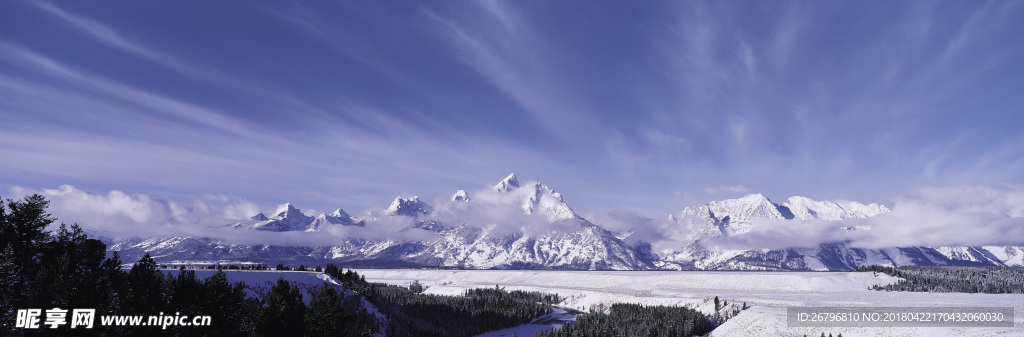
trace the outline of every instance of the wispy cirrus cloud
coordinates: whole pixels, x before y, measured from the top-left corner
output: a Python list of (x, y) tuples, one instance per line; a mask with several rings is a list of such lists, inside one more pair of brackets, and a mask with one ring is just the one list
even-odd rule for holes
[(215, 75), (217, 71), (210, 67), (197, 67), (194, 63), (184, 62), (166, 52), (133, 40), (95, 20), (71, 13), (48, 1), (37, 1), (30, 3), (66, 23), (85, 35), (105, 45), (151, 61), (190, 77), (209, 80), (223, 77)]
[(536, 31), (537, 25), (532, 22), (515, 7), (504, 3), (489, 1), (460, 8), (451, 16), (424, 8), (422, 13), (435, 24), (441, 40), (451, 45), (456, 53), (455, 58), (459, 59), (516, 104), (543, 129), (551, 136), (559, 141), (579, 146), (581, 135), (601, 129), (587, 117), (590, 107), (581, 100), (580, 93), (574, 91), (574, 87), (562, 77), (558, 64), (563, 61), (557, 46), (547, 41)]
[(443, 195), (516, 172), (560, 188), (578, 208), (598, 211), (611, 208), (638, 209), (650, 217), (718, 198), (715, 187), (737, 185), (771, 195), (808, 195), (823, 199), (875, 200), (918, 186), (1016, 183), (1022, 173), (1018, 85), (1022, 49), (1014, 44), (1023, 21), (1021, 3), (834, 3), (740, 4), (725, 2), (590, 4), (478, 2), (466, 5), (387, 3), (270, 3), (239, 6), (212, 2), (84, 6), (73, 3), (13, 1), (0, 10), (0, 111), (0, 154), (26, 163), (0, 163), (5, 172), (16, 172), (4, 186), (52, 186), (69, 183), (87, 190), (171, 190), (175, 193), (252, 195), (255, 202), (311, 201), (316, 208), (371, 204), (400, 194)]
[(208, 127), (246, 137), (253, 138), (254, 134), (239, 121), (217, 112), (178, 100), (154, 94), (96, 76), (87, 74), (64, 65), (50, 58), (18, 45), (5, 41), (0, 41), (0, 45), (6, 51), (0, 55), (8, 61), (37, 71), (53, 77), (65, 83), (69, 83), (97, 93), (145, 107), (150, 111), (158, 111), (170, 116), (180, 118), (204, 127)]

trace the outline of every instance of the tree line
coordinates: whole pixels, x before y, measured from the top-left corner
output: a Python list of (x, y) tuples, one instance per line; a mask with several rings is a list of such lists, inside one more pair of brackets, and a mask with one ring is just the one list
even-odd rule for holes
[[(161, 271), (155, 261), (147, 254), (129, 270), (123, 270), (121, 260), (116, 252), (107, 258), (105, 244), (98, 240), (88, 238), (79, 226), (61, 224), (55, 233), (46, 229), (57, 220), (45, 211), (49, 202), (37, 194), (22, 199), (0, 202), (0, 288), (0, 336), (282, 336), (369, 336), (379, 331), (379, 322), (370, 314), (360, 297), (337, 286), (324, 285), (312, 288), (308, 305), (304, 302), (299, 286), (280, 279), (265, 294), (247, 297), (248, 286), (241, 282), (231, 283), (221, 270), (206, 279), (197, 278), (194, 270), (180, 269), (178, 273)], [(67, 325), (52, 329), (44, 325), (38, 329), (15, 328), (17, 309), (45, 309), (97, 309), (93, 329), (71, 328)], [(122, 315), (211, 316), (211, 325), (205, 326), (100, 326), (100, 315)]]
[(508, 291), (498, 287), (466, 290), (461, 296), (447, 296), (422, 293), (424, 287), (416, 281), (408, 287), (367, 282), (364, 277), (351, 270), (345, 271), (333, 265), (328, 265), (324, 271), (342, 282), (345, 288), (353, 290), (362, 295), (388, 318), (386, 336), (471, 336), (489, 331), (502, 329), (527, 323), (535, 318), (551, 313), (553, 304), (563, 301), (558, 295), (521, 291)]
[(875, 285), (873, 290), (928, 292), (998, 293), (1024, 293), (1024, 267), (1018, 266), (901, 266), (897, 267), (872, 265), (858, 267), (857, 272), (879, 272), (903, 279), (894, 283), (883, 286)]
[(718, 325), (711, 318), (694, 309), (683, 307), (651, 306), (636, 304), (614, 303), (606, 311), (604, 306), (593, 307), (588, 313), (577, 316), (576, 321), (565, 324), (561, 329), (537, 332), (532, 336), (536, 337), (624, 336), (702, 336), (711, 332)]

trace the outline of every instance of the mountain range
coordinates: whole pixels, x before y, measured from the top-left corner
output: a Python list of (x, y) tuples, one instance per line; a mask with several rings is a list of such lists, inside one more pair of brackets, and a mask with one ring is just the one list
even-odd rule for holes
[[(613, 232), (580, 216), (563, 199), (561, 195), (540, 182), (521, 183), (514, 173), (487, 190), (470, 193), (460, 189), (448, 200), (432, 206), (416, 197), (396, 197), (387, 209), (353, 217), (340, 208), (330, 213), (308, 216), (289, 203), (281, 206), (270, 215), (259, 213), (245, 221), (223, 226), (240, 234), (274, 232), (284, 235), (300, 233), (336, 239), (325, 245), (312, 246), (233, 243), (229, 240), (187, 236), (108, 240), (109, 251), (118, 251), (125, 262), (135, 261), (148, 253), (161, 263), (256, 262), (261, 263), (332, 263), (350, 265), (401, 267), (433, 267), (478, 269), (660, 270), (851, 270), (864, 265), (1024, 265), (1024, 246), (940, 247), (895, 247), (872, 249), (853, 247), (847, 242), (827, 242), (808, 247), (765, 249), (726, 249), (717, 244), (724, 239), (743, 237), (760, 225), (786, 226), (802, 221), (837, 221), (878, 216), (891, 212), (885, 205), (850, 202), (817, 201), (796, 195), (776, 204), (760, 193), (686, 208), (659, 221), (654, 226), (663, 233), (686, 233), (667, 247), (662, 243), (657, 251), (635, 231)], [(839, 231), (873, 230), (869, 226), (836, 227)]]

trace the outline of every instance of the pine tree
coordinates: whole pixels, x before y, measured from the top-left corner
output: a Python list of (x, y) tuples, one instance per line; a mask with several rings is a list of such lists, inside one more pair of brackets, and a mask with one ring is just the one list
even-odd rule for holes
[[(15, 254), (9, 243), (0, 253), (0, 287), (6, 291), (0, 291), (0, 317), (10, 318), (14, 317), (20, 293), (21, 286), (19, 276), (19, 269), (15, 262)], [(0, 319), (0, 335), (14, 335), (13, 319)]]
[(164, 278), (162, 272), (159, 271), (155, 262), (148, 253), (130, 269), (127, 278), (127, 292), (125, 295), (126, 302), (124, 308), (127, 314), (149, 315), (156, 314), (164, 308)]
[(410, 291), (414, 293), (422, 293), (425, 289), (425, 288), (418, 280), (414, 280), (409, 286)]
[(324, 285), (319, 290), (311, 300), (305, 314), (306, 336), (338, 336), (345, 335), (347, 328), (354, 325), (354, 317), (351, 317), (342, 310), (342, 300), (334, 288)]
[(247, 309), (247, 301), (244, 290), (244, 283), (230, 284), (224, 271), (218, 271), (202, 282), (200, 307), (197, 309), (199, 313), (210, 316), (214, 324), (202, 329), (210, 336), (235, 336), (244, 334), (241, 328), (246, 326), (251, 319), (251, 313)]
[(6, 204), (0, 199), (0, 245), (1, 249), (5, 249), (9, 246), (13, 254), (10, 258), (18, 271), (16, 278), (17, 287), (3, 290), (12, 294), (16, 306), (23, 307), (28, 305), (30, 294), (38, 293), (35, 281), (35, 277), (39, 271), (45, 244), (50, 241), (50, 233), (45, 228), (55, 221), (46, 211), (49, 203), (42, 195), (35, 194), (19, 200), (6, 199)]
[(205, 314), (199, 308), (204, 296), (203, 290), (204, 284), (197, 278), (194, 270), (179, 270), (178, 275), (172, 282), (170, 286), (173, 296), (171, 300), (170, 307), (177, 312), (189, 315)]
[(305, 311), (305, 307), (298, 287), (293, 287), (289, 282), (280, 277), (276, 284), (272, 288), (266, 300), (266, 305), (260, 312), (255, 325), (257, 335), (265, 336), (302, 335), (304, 331), (303, 327)]

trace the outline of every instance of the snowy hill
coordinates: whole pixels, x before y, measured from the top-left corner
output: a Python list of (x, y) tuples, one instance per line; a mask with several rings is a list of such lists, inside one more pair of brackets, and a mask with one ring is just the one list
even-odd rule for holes
[[(233, 230), (321, 234), (327, 238), (345, 228), (358, 228), (377, 234), (373, 237), (343, 236), (330, 244), (312, 247), (238, 244), (216, 239), (189, 237), (139, 238), (110, 242), (110, 251), (119, 251), (125, 261), (136, 260), (147, 252), (162, 261), (327, 262), (387, 266), (425, 266), (476, 269), (668, 270), (851, 270), (862, 265), (1021, 265), (1024, 260), (1024, 247), (1008, 246), (961, 247), (896, 247), (873, 249), (851, 247), (845, 242), (822, 243), (815, 246), (757, 250), (720, 248), (719, 241), (748, 236), (762, 226), (787, 226), (803, 221), (816, 221), (824, 225), (834, 221), (873, 217), (891, 212), (885, 205), (850, 202), (816, 201), (806, 197), (794, 196), (779, 204), (758, 193), (686, 208), (668, 217), (667, 225), (687, 230), (687, 243), (652, 253), (650, 245), (629, 238), (633, 231), (616, 234), (580, 216), (566, 203), (561, 194), (541, 182), (521, 182), (515, 174), (511, 174), (490, 188), (471, 193), (459, 189), (450, 199), (431, 205), (417, 197), (396, 197), (387, 209), (355, 218), (340, 209), (309, 217), (290, 204), (281, 205), (270, 217), (260, 212), (248, 221), (226, 226)], [(868, 226), (836, 228), (836, 230), (873, 230)], [(412, 236), (417, 229), (430, 235)], [(399, 228), (386, 226), (395, 223), (405, 224)]]
[[(867, 249), (851, 247), (845, 242), (823, 243), (813, 247), (753, 250), (736, 250), (722, 249), (708, 243), (724, 237), (740, 235), (750, 232), (758, 222), (784, 224), (788, 221), (822, 220), (829, 221), (871, 217), (891, 212), (885, 205), (848, 202), (817, 201), (804, 197), (796, 196), (788, 198), (786, 202), (777, 204), (760, 194), (750, 194), (741, 198), (719, 201), (696, 207), (688, 207), (678, 214), (670, 215), (669, 220), (689, 228), (691, 244), (678, 249), (659, 252), (660, 259), (654, 263), (662, 269), (743, 270), (851, 270), (863, 265), (1020, 265), (1021, 254), (1024, 250), (1011, 246), (963, 247), (897, 247), (878, 249)], [(841, 230), (872, 230), (868, 227), (861, 226), (856, 228), (844, 228)]]

